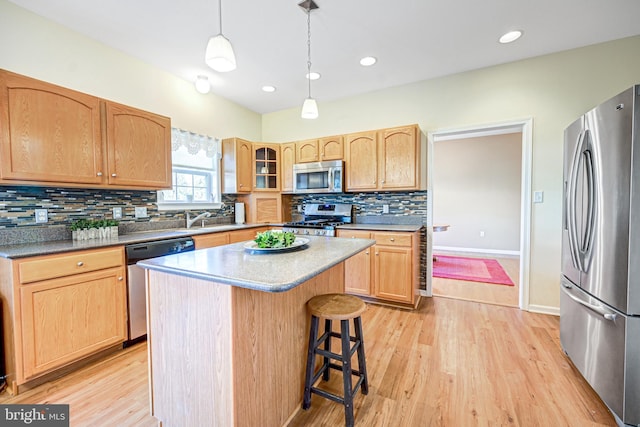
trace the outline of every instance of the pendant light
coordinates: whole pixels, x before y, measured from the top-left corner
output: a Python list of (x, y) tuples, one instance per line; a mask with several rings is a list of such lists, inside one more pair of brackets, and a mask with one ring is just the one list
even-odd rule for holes
[(301, 117), (305, 119), (315, 119), (319, 116), (317, 104), (315, 99), (311, 97), (311, 39), (310, 16), (311, 10), (318, 8), (317, 4), (311, 0), (306, 0), (299, 4), (307, 13), (307, 50), (308, 56), (307, 67), (308, 71), (307, 75), (308, 85), (308, 95), (303, 104), (301, 112)]
[(221, 0), (219, 0), (219, 34), (210, 38), (207, 45), (205, 56), (205, 61), (207, 65), (216, 71), (221, 72), (227, 72), (236, 69), (236, 61), (234, 52), (230, 42), (222, 33), (222, 17)]

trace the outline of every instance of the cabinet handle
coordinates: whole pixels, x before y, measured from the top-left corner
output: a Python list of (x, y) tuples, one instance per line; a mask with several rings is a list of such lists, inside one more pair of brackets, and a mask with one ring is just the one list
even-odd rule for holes
[(111, 175), (112, 177), (116, 177), (118, 175), (116, 173), (112, 173)]
[(85, 264), (81, 261), (79, 261), (78, 263), (77, 261), (77, 266), (80, 267), (81, 267)]
[(376, 252), (375, 255), (378, 256), (380, 254)]
[(118, 281), (123, 281), (123, 277), (121, 276), (119, 276), (118, 279)]
[(97, 176), (101, 176), (104, 174), (101, 172), (97, 172)]
[(242, 183), (238, 186), (243, 187), (243, 184)]
[(396, 240), (394, 238), (390, 238), (391, 243), (392, 242)]
[(369, 251), (368, 251), (364, 253), (367, 255), (369, 255)]
[(385, 180), (382, 180), (381, 183), (384, 184), (385, 182)]

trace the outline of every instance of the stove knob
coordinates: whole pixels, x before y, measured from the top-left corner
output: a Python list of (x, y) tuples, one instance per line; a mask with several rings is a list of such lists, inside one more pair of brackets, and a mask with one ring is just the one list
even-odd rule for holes
[(310, 235), (309, 230), (304, 230), (304, 234), (309, 235), (309, 233)]
[(323, 231), (321, 230), (315, 230), (315, 235), (322, 235), (323, 233)]

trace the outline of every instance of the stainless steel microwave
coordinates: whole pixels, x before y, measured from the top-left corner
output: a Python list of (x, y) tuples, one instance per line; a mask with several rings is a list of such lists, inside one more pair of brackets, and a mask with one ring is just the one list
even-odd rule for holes
[(344, 162), (340, 160), (336, 161), (317, 162), (296, 164), (293, 167), (294, 193), (343, 193)]

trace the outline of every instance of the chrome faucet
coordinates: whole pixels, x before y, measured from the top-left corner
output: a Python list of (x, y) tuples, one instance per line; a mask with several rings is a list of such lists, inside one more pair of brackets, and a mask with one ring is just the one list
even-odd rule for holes
[(204, 218), (207, 218), (211, 216), (211, 213), (207, 212), (202, 213), (191, 219), (190, 216), (189, 212), (186, 212), (186, 228), (190, 229), (192, 225), (197, 221), (201, 219), (202, 219), (204, 224)]

